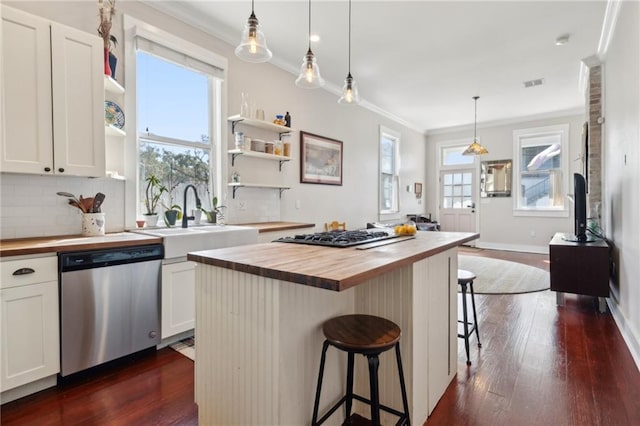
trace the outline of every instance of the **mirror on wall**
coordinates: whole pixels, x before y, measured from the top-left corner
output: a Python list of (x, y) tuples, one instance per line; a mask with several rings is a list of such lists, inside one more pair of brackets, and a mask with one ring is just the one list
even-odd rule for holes
[(507, 197), (511, 196), (512, 173), (512, 160), (495, 160), (493, 161), (485, 161), (481, 162), (481, 170), (480, 187), (481, 197)]

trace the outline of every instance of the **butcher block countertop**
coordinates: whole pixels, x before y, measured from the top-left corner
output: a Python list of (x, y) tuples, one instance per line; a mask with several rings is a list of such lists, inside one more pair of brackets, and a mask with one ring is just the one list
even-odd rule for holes
[(162, 238), (158, 237), (126, 232), (121, 232), (117, 233), (109, 233), (103, 236), (95, 237), (84, 237), (80, 235), (56, 236), (46, 237), (30, 238), (12, 239), (0, 241), (0, 257), (60, 252), (98, 249), (162, 243)]
[(277, 221), (269, 222), (249, 223), (237, 224), (240, 226), (245, 226), (252, 227), (258, 229), (258, 232), (261, 233), (298, 229), (313, 227), (315, 227), (315, 224), (305, 223), (291, 222)]
[(367, 249), (357, 249), (366, 245), (344, 248), (338, 248), (276, 242), (194, 252), (188, 254), (188, 259), (196, 262), (275, 279), (336, 291), (341, 291), (362, 283), (371, 278), (403, 266), (407, 266), (423, 259), (478, 238), (478, 233), (430, 232), (418, 232), (415, 237), (407, 239), (400, 236), (396, 242)]

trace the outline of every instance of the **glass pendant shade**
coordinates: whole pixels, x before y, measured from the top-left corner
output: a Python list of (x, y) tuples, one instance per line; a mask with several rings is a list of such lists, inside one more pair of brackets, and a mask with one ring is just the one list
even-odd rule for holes
[(323, 86), (325, 82), (323, 78), (321, 77), (319, 67), (316, 62), (315, 56), (309, 47), (308, 53), (304, 56), (299, 75), (295, 82), (296, 86), (303, 88), (313, 89), (318, 88)]
[(479, 98), (479, 96), (474, 96), (473, 98), (475, 103), (474, 112), (474, 135), (473, 142), (463, 151), (462, 155), (481, 155), (488, 154), (488, 150), (485, 147), (478, 143), (476, 134), (477, 120), (477, 101)]
[(337, 102), (340, 104), (356, 104), (360, 102), (357, 84), (350, 73), (349, 73), (345, 80), (344, 85), (342, 91), (342, 95)]
[(252, 12), (243, 30), (240, 43), (235, 50), (235, 53), (237, 57), (245, 61), (255, 63), (268, 62), (272, 57), (272, 52), (268, 49), (264, 35), (260, 28), (258, 20), (253, 11)]

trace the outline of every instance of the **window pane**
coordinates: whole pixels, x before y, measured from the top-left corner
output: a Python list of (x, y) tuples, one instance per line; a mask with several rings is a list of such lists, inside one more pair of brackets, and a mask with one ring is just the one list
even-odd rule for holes
[(461, 196), (462, 194), (462, 187), (460, 186), (454, 186), (453, 189), (453, 194), (456, 196)]
[(462, 208), (462, 199), (458, 197), (457, 197), (453, 199), (453, 208)]
[(138, 131), (142, 134), (148, 132), (156, 135), (193, 142), (205, 142), (208, 146), (209, 136), (209, 77), (202, 74), (164, 60), (141, 51), (137, 51), (137, 67), (138, 77), (136, 82)]
[(471, 198), (469, 197), (464, 197), (463, 200), (463, 207), (465, 208), (469, 208), (471, 207), (473, 203)]
[(443, 204), (444, 208), (452, 208), (453, 204), (452, 202), (452, 198), (450, 197), (445, 197), (443, 200)]
[(393, 174), (394, 170), (394, 141), (383, 137), (381, 141), (381, 172), (384, 173)]
[(399, 181), (398, 177), (400, 165), (398, 156), (399, 150), (399, 135), (396, 135), (394, 131), (384, 129), (381, 125), (380, 130), (380, 155), (379, 159), (380, 173), (380, 207), (380, 212), (384, 214), (395, 213), (399, 211)]
[(467, 172), (468, 173), (464, 173), (462, 179), (462, 183), (467, 184), (471, 184), (472, 181), (472, 177), (471, 173)]
[(391, 210), (393, 207), (393, 176), (388, 174), (382, 174), (381, 179), (381, 210)]
[(462, 183), (462, 174), (460, 173), (457, 173), (453, 174), (453, 183), (457, 185), (463, 184)]
[(444, 177), (444, 183), (445, 185), (449, 185), (453, 184), (453, 178), (452, 174), (445, 174)]
[(443, 187), (443, 191), (445, 196), (449, 196), (453, 195), (453, 187), (448, 185)]
[(466, 146), (458, 146), (454, 147), (446, 147), (442, 149), (442, 165), (458, 165), (473, 164), (474, 160), (473, 156), (463, 156), (462, 153), (466, 148)]
[[(140, 200), (144, 200), (146, 186), (144, 182), (147, 176), (154, 174), (169, 191), (162, 200), (166, 209), (175, 203), (182, 207), (184, 187), (188, 184), (193, 184), (203, 202), (203, 207), (210, 207), (210, 202), (208, 194), (209, 176), (209, 151), (154, 143), (146, 141), (140, 141)], [(189, 202), (191, 206), (195, 206), (195, 202)]]
[(549, 145), (530, 146), (522, 148), (522, 155), (521, 170), (523, 171), (534, 170), (547, 170), (560, 168), (561, 151), (558, 146), (556, 150), (554, 145), (548, 144)]
[(472, 189), (471, 185), (464, 185), (462, 189), (463, 189), (463, 194), (466, 198), (467, 197), (472, 195)]

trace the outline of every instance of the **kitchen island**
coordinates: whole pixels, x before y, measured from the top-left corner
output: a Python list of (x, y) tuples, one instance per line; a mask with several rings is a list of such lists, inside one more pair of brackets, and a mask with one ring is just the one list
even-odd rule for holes
[[(323, 338), (321, 326), (326, 319), (349, 313), (362, 313), (386, 317), (402, 328), (401, 346), (412, 424), (423, 424), (456, 373), (457, 365), (457, 246), (479, 237), (473, 233), (419, 232), (415, 238), (369, 248), (365, 245), (346, 248), (337, 248), (281, 243), (269, 243), (189, 253), (188, 258), (198, 263), (196, 274), (196, 397), (200, 424), (246, 424), (301, 425), (310, 423)], [(343, 394), (346, 372), (346, 355), (331, 349), (327, 355), (321, 412), (331, 405)], [(380, 356), (380, 403), (394, 407), (402, 407), (395, 363), (389, 352)], [(365, 359), (356, 358), (355, 391), (368, 396), (368, 379)], [(353, 412), (369, 417), (369, 407), (356, 402)], [(326, 424), (342, 424), (343, 410), (338, 410)], [(382, 423), (395, 423), (394, 417), (383, 414)]]

